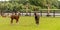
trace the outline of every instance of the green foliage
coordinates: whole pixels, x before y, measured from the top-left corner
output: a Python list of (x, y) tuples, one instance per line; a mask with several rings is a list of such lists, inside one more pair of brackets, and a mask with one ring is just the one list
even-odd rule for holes
[[(58, 9), (59, 8), (58, 5), (60, 5), (58, 1), (56, 0), (27, 0), (29, 1), (25, 0), (11, 0), (7, 2), (0, 2), (0, 10), (6, 11), (4, 10), (9, 11), (7, 10), (12, 11), (13, 11), (13, 9), (16, 9), (18, 11), (24, 11), (25, 12), (26, 11), (26, 7), (25, 7), (28, 2), (28, 6), (29, 4), (28, 8), (29, 10), (27, 11), (33, 11), (34, 7), (34, 6), (40, 10), (41, 9), (47, 9), (47, 5), (49, 4), (51, 9)], [(14, 8), (14, 7), (15, 7), (16, 8)]]

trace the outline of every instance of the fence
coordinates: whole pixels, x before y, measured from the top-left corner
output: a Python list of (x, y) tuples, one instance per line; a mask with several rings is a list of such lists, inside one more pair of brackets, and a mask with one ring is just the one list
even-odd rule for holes
[[(60, 9), (50, 9), (50, 11), (49, 15), (54, 17), (58, 16), (59, 18), (60, 14)], [(43, 9), (41, 10), (40, 11), (40, 15), (43, 16), (45, 15), (46, 17), (48, 14), (48, 13), (47, 9)]]
[[(49, 15), (53, 17), (54, 17), (58, 16), (59, 18), (60, 14), (60, 9), (50, 9), (50, 11)], [(41, 16), (47, 16), (48, 12), (47, 9), (39, 9), (41, 10), (36, 12)], [(30, 16), (34, 16), (34, 11), (30, 12), (26, 13)], [(26, 15), (25, 11), (23, 14), (23, 12), (19, 13), (22, 15), (20, 16), (25, 16)], [(11, 15), (11, 13), (8, 14)], [(9, 13), (4, 13), (7, 14)]]

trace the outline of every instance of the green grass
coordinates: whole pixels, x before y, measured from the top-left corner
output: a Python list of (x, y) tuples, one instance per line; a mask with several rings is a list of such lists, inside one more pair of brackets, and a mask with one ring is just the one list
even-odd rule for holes
[(0, 17), (0, 30), (60, 30), (60, 18), (55, 17), (57, 18), (49, 17), (41, 17), (39, 22), (40, 22), (39, 26), (38, 27), (35, 23), (34, 17), (33, 17), (23, 16), (25, 17), (20, 17), (19, 22), (19, 24), (16, 24), (14, 19), (14, 23), (12, 24), (10, 24), (10, 19), (11, 18), (7, 17), (6, 18)]

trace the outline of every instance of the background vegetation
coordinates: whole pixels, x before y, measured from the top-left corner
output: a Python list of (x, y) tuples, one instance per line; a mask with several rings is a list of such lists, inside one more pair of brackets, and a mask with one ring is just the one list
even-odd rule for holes
[(28, 12), (34, 11), (34, 8), (37, 8), (38, 12), (40, 9), (48, 9), (48, 7), (51, 9), (60, 9), (60, 3), (59, 5), (60, 2), (57, 0), (12, 0), (8, 1), (1, 1), (0, 4), (0, 11), (3, 12), (1, 11), (7, 12), (18, 11), (23, 12), (30, 11)]

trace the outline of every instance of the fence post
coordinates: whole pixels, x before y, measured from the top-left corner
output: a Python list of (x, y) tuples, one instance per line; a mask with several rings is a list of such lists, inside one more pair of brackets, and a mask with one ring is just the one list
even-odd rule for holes
[(22, 11), (22, 15), (23, 17), (23, 13)]
[(42, 10), (40, 10), (40, 14), (42, 18)]
[(53, 17), (55, 17), (55, 10), (53, 10)]
[(31, 17), (31, 13), (30, 11), (30, 15)]

